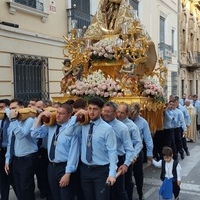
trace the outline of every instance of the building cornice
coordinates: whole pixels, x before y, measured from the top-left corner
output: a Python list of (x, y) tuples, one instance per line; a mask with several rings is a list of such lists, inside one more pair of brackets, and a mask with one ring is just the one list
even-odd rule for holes
[(0, 36), (6, 37), (7, 38), (11, 38), (26, 41), (33, 42), (37, 43), (50, 45), (57, 46), (61, 47), (63, 45), (64, 41), (64, 39), (57, 38), (47, 35), (42, 34), (29, 31), (15, 28), (6, 26), (0, 24)]

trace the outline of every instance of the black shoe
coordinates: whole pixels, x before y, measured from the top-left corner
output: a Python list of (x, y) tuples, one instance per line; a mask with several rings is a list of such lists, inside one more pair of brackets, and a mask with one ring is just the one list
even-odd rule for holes
[(186, 151), (186, 155), (189, 156), (190, 156), (190, 152), (188, 151)]
[(183, 159), (185, 158), (184, 153), (183, 152), (180, 156), (182, 160)]
[(138, 200), (145, 200), (144, 196), (140, 197), (139, 198)]

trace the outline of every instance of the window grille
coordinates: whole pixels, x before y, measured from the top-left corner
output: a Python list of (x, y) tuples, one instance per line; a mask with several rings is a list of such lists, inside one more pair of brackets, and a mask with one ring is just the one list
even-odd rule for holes
[(34, 98), (41, 99), (46, 100), (44, 99), (49, 99), (49, 88), (48, 67), (48, 62), (47, 58), (43, 57), (33, 56), (28, 55), (14, 54), (13, 57), (13, 62), (14, 84), (14, 97), (17, 98), (24, 100), (27, 103), (29, 100)]

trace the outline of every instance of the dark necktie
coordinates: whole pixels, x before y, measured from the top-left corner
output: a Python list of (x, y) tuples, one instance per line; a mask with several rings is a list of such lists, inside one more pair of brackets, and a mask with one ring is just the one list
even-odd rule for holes
[(94, 123), (90, 123), (90, 128), (88, 134), (87, 142), (86, 146), (87, 144), (86, 151), (86, 160), (90, 163), (92, 160), (92, 136)]
[(60, 130), (61, 125), (57, 125), (56, 131), (53, 136), (50, 149), (49, 156), (52, 161), (55, 157), (55, 149), (58, 137), (59, 133), (59, 128)]
[(12, 134), (11, 138), (10, 151), (10, 157), (11, 161), (14, 154), (14, 146), (16, 137), (13, 131)]

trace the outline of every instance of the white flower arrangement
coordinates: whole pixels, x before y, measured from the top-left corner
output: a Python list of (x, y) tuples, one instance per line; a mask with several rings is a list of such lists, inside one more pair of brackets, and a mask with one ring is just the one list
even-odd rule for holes
[(105, 77), (101, 70), (97, 70), (99, 71), (94, 71), (93, 73), (88, 75), (87, 78), (83, 78), (83, 80), (77, 80), (74, 85), (69, 86), (68, 89), (71, 95), (82, 96), (97, 96), (105, 98), (120, 96), (122, 96), (123, 95), (121, 91), (121, 86), (111, 78), (110, 77), (106, 78)]
[(159, 83), (155, 82), (157, 81), (148, 77), (144, 77), (146, 78), (141, 79), (139, 84), (139, 88), (141, 92), (141, 95), (147, 97), (153, 98), (155, 100), (153, 101), (161, 102), (165, 102), (164, 95), (164, 91), (162, 87), (161, 87)]
[[(113, 39), (106, 38), (99, 41), (100, 42), (95, 43), (91, 46), (90, 47), (91, 52), (90, 55), (91, 60), (115, 60), (114, 53), (114, 46), (116, 46), (116, 39), (117, 38)], [(118, 40), (120, 39), (117, 40), (118, 42), (117, 46), (121, 46), (121, 44)]]

